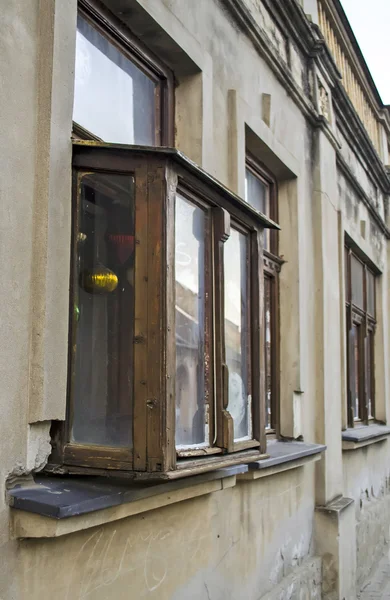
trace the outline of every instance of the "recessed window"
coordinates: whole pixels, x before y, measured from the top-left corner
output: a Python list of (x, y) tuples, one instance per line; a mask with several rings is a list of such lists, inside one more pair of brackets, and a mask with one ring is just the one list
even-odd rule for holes
[(154, 146), (172, 142), (172, 119), (167, 118), (173, 107), (172, 94), (172, 77), (166, 68), (158, 63), (124, 27), (110, 27), (111, 20), (117, 25), (113, 16), (107, 12), (101, 14), (88, 8), (88, 3), (84, 3), (77, 20), (74, 100), (73, 114), (75, 137), (95, 139), (113, 143)]
[(375, 275), (361, 257), (349, 248), (345, 247), (346, 320), (347, 324), (348, 389), (348, 422), (350, 427), (360, 422), (368, 423), (375, 415), (374, 343), (376, 326), (375, 305)]
[[(278, 254), (278, 235), (277, 231), (265, 230), (264, 235), (264, 346), (265, 368), (265, 390), (266, 428), (268, 432), (275, 432), (278, 427), (278, 396), (279, 384), (278, 327), (279, 319), (278, 296), (278, 279), (281, 263)], [(246, 201), (254, 208), (277, 222), (277, 185), (275, 180), (269, 172), (251, 156), (247, 156), (246, 169)]]

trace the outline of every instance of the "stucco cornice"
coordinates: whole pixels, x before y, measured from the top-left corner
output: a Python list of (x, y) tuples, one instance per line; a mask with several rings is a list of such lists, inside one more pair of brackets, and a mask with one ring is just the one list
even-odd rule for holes
[(348, 181), (366, 207), (378, 227), (388, 240), (390, 237), (390, 230), (383, 219), (362, 187), (341, 153), (342, 152), (337, 152), (336, 156), (337, 160), (337, 165), (340, 170)]
[(369, 165), (369, 171), (371, 176), (379, 186), (384, 194), (390, 194), (390, 183), (389, 174), (378, 155), (365, 128), (355, 110), (342, 84), (340, 82), (334, 86), (333, 93), (334, 106), (337, 117), (337, 124), (343, 134), (346, 138), (349, 144), (354, 150), (357, 156), (362, 156), (366, 162), (365, 168)]
[[(388, 174), (371, 141), (369, 136), (348, 97), (342, 84), (342, 78), (331, 53), (318, 26), (309, 22), (302, 9), (295, 0), (263, 0), (265, 6), (285, 34), (301, 51), (309, 69), (310, 61), (314, 62), (319, 71), (324, 74), (333, 92), (333, 104), (338, 118), (344, 122), (348, 122), (348, 128), (349, 134), (347, 138), (358, 155), (363, 154), (364, 159), (370, 166), (370, 175), (386, 194), (390, 193), (390, 182)], [(222, 4), (234, 18), (237, 24), (252, 42), (258, 52), (273, 71), (275, 75), (312, 126), (323, 130), (337, 151), (339, 146), (327, 122), (318, 112), (311, 98), (297, 84), (292, 75), (290, 66), (277, 55), (269, 41), (267, 34), (263, 31), (249, 10), (244, 0), (221, 0)]]
[[(335, 147), (337, 147), (337, 143), (326, 121), (317, 111), (310, 97), (298, 86), (293, 77), (289, 65), (278, 56), (273, 50), (266, 33), (261, 29), (256, 21), (251, 14), (243, 0), (221, 0), (222, 4), (234, 18), (236, 22), (252, 42), (258, 52), (273, 71), (275, 75), (304, 115), (314, 127), (323, 129)], [(288, 0), (291, 4), (292, 0)]]

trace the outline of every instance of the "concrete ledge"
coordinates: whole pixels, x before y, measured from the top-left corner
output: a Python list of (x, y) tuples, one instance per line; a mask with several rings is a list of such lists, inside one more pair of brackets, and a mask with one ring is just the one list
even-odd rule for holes
[(141, 485), (107, 481), (102, 478), (55, 478), (37, 476), (33, 486), (15, 488), (8, 493), (11, 507), (11, 534), (14, 539), (27, 538), (56, 537), (121, 519), (178, 502), (232, 487), (236, 484), (236, 476), (249, 468), (245, 464), (223, 469), (188, 479), (156, 484)]
[(324, 512), (330, 514), (339, 514), (343, 512), (343, 511), (354, 503), (354, 500), (350, 498), (340, 496), (340, 497), (336, 498), (324, 506), (317, 506), (316, 509), (317, 511)]
[(311, 444), (303, 442), (286, 442), (274, 440), (269, 442), (267, 446), (267, 450), (269, 458), (249, 464), (249, 471), (238, 476), (238, 480), (252, 480), (276, 474), (288, 470), (300, 467), (310, 462), (314, 462), (321, 459), (321, 454), (326, 450), (326, 446), (317, 444)]
[(386, 440), (390, 433), (390, 426), (374, 424), (372, 425), (362, 426), (348, 429), (342, 432), (342, 450), (354, 450), (368, 445)]

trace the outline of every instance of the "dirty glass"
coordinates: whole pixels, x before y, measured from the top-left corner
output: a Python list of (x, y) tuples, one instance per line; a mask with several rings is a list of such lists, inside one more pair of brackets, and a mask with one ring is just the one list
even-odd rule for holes
[(76, 443), (131, 447), (132, 441), (133, 351), (134, 278), (134, 178), (130, 175), (119, 175), (96, 173), (80, 174), (79, 184), (77, 224), (73, 276), (73, 338), (72, 391), (73, 421), (71, 440)]
[(349, 277), (349, 252), (347, 248), (344, 248), (344, 276), (345, 294), (345, 298), (346, 302), (350, 302), (350, 298)]
[(373, 393), (373, 387), (372, 383), (373, 377), (373, 372), (372, 372), (374, 361), (373, 362), (374, 339), (373, 335), (371, 331), (369, 331), (367, 336), (365, 339), (365, 359), (366, 363), (365, 376), (366, 385), (367, 403), (367, 408), (368, 418), (374, 418)]
[(353, 255), (351, 255), (351, 276), (352, 298), (352, 303), (359, 308), (363, 310), (364, 308), (364, 291), (363, 282), (364, 268), (362, 263)]
[(234, 440), (251, 437), (251, 406), (250, 373), (250, 337), (248, 284), (249, 280), (248, 257), (248, 237), (232, 227), (230, 235), (224, 246), (224, 280), (225, 284), (224, 295), (225, 299), (224, 303), (225, 319), (224, 327), (225, 333), (225, 342), (226, 362), (229, 372), (229, 382), (228, 386), (229, 402), (227, 408), (233, 418), (234, 426)]
[(375, 278), (373, 274), (367, 269), (367, 311), (371, 316), (375, 317)]
[(271, 399), (272, 389), (272, 372), (271, 368), (272, 354), (272, 301), (271, 297), (272, 291), (272, 281), (270, 277), (265, 277), (264, 282), (264, 307), (265, 329), (265, 364), (266, 386), (266, 421), (265, 425), (267, 429), (270, 429), (272, 425), (272, 417), (271, 413), (272, 407)]
[[(265, 184), (262, 180), (257, 177), (248, 169), (246, 169), (245, 192), (245, 199), (253, 208), (269, 217), (270, 216), (269, 193), (269, 186)], [(270, 250), (270, 232), (267, 228), (264, 232), (264, 247), (266, 250)]]
[(350, 332), (350, 350), (351, 354), (350, 361), (350, 376), (351, 384), (350, 384), (352, 399), (351, 397), (353, 415), (354, 419), (360, 419), (361, 417), (360, 411), (359, 386), (359, 341), (360, 327), (354, 324)]
[(146, 145), (155, 145), (155, 95), (156, 83), (145, 74), (84, 18), (78, 16), (77, 27), (74, 102), (73, 121), (105, 142)]
[(203, 209), (180, 195), (176, 196), (175, 227), (175, 285), (176, 301), (175, 305), (176, 329), (176, 447), (188, 447), (206, 444), (205, 414), (205, 254), (205, 231), (206, 215)]

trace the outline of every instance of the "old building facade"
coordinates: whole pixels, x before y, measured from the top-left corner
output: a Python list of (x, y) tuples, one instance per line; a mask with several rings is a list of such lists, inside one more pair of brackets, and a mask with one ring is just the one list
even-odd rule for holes
[(354, 599), (386, 549), (390, 538), (390, 411), (388, 291), (390, 120), (338, 0), (9, 0), (2, 8), (0, 43), (2, 161), (0, 184), (2, 278), (0, 312), (1, 339), (0, 442), (2, 498), (0, 504), (0, 600), (103, 600), (114, 598), (173, 600)]

